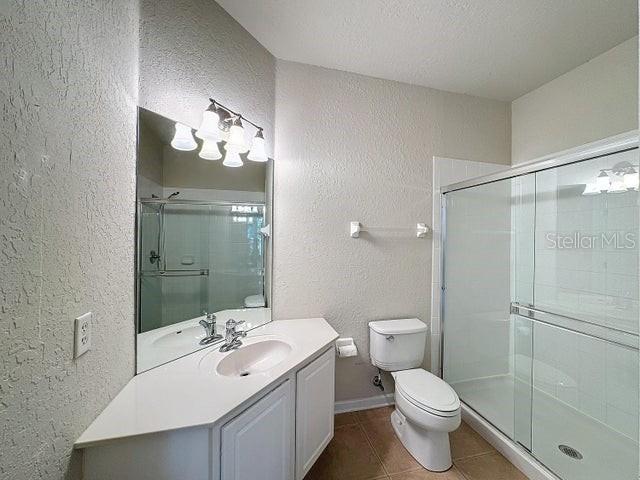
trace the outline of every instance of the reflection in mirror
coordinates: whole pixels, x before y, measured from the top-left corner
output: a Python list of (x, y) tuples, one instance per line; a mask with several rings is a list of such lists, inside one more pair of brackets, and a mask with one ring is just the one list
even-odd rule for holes
[[(270, 263), (271, 162), (255, 162), (247, 159), (247, 154), (239, 154), (242, 167), (234, 168), (223, 165), (226, 150), (222, 141), (218, 146), (223, 156), (217, 160), (202, 159), (202, 141), (193, 135), (192, 129), (139, 107), (137, 194), (137, 371), (141, 372), (197, 350), (223, 341), (225, 322), (231, 319), (244, 322), (243, 329), (252, 329), (271, 320), (269, 283)], [(195, 141), (197, 146), (189, 152), (181, 148), (187, 146), (192, 148)]]

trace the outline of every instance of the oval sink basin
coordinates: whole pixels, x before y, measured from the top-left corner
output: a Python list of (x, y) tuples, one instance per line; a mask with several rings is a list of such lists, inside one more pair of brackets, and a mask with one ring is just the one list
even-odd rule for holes
[(244, 377), (255, 374), (266, 372), (280, 363), (288, 356), (292, 349), (291, 345), (283, 341), (279, 340), (270, 339), (256, 342), (243, 346), (224, 357), (218, 364), (216, 370), (218, 374), (226, 376), (239, 377)]

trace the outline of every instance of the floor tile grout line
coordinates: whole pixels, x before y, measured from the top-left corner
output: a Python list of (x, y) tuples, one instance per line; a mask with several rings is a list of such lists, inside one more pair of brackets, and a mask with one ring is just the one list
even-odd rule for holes
[(382, 466), (383, 470), (387, 476), (388, 477), (390, 478), (390, 474), (387, 469), (378, 453), (373, 445), (373, 444), (366, 431), (366, 430), (362, 424), (359, 424), (359, 426), (362, 431), (369, 446), (378, 460)]
[(454, 464), (458, 461), (462, 461), (477, 458), (482, 456), (489, 455), (497, 453), (500, 453), (496, 450), (492, 450), (494, 451), (485, 452), (458, 458), (454, 459), (452, 459), (453, 464)]
[[(376, 455), (380, 460), (382, 464), (385, 471), (390, 477), (394, 475), (398, 475), (412, 472), (425, 470), (419, 463), (415, 468), (411, 468), (397, 472), (391, 473), (387, 470), (386, 466), (379, 455), (367, 431), (364, 427), (364, 421), (361, 425), (367, 439)], [(385, 417), (380, 417), (372, 419), (366, 421), (371, 422), (377, 420), (381, 420)], [(400, 445), (405, 449), (404, 445)], [(408, 451), (406, 452), (410, 455)]]

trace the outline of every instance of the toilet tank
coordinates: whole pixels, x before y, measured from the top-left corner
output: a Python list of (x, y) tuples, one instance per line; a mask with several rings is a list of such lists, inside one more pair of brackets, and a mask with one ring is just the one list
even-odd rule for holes
[(370, 356), (372, 364), (385, 371), (395, 371), (419, 367), (422, 363), (426, 343), (427, 327), (423, 322), (416, 318), (374, 321), (369, 323), (370, 341)]

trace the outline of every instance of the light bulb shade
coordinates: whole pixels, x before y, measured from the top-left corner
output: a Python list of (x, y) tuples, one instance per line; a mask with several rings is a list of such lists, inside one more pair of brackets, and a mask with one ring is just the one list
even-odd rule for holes
[(599, 191), (604, 192), (608, 191), (611, 183), (610, 177), (609, 176), (606, 172), (602, 171), (598, 176), (596, 179), (596, 186)]
[(222, 155), (219, 149), (218, 145), (216, 141), (204, 139), (203, 145), (199, 153), (199, 157), (206, 160), (218, 160), (222, 158)]
[(226, 149), (226, 152), (223, 164), (228, 167), (239, 167), (243, 166), (243, 162), (239, 155), (238, 150), (232, 148), (230, 149)]
[(230, 128), (227, 142), (224, 149), (230, 150), (228, 149), (235, 150), (239, 153), (244, 153), (248, 150), (245, 143), (244, 138), (244, 129), (241, 121), (239, 117), (234, 120), (233, 124)]
[(627, 191), (627, 189), (623, 181), (620, 177), (616, 177), (611, 183), (608, 193), (622, 193)]
[(200, 127), (196, 132), (196, 137), (204, 140), (208, 140), (217, 142), (220, 137), (220, 131), (218, 126), (219, 122), (219, 116), (216, 111), (211, 109), (207, 109), (203, 114), (201, 123)]
[(246, 159), (257, 162), (267, 162), (268, 158), (265, 149), (265, 143), (263, 135), (262, 130), (258, 130), (252, 141), (252, 146)]
[(175, 133), (173, 138), (171, 142), (171, 145), (174, 149), (182, 151), (191, 151), (197, 148), (197, 144), (192, 134), (191, 128), (189, 126), (179, 123), (175, 123)]
[(623, 182), (627, 190), (638, 190), (640, 182), (639, 174), (634, 171), (632, 172), (628, 172), (624, 174), (623, 178)]
[(588, 183), (590, 184), (586, 184), (584, 189), (582, 195), (596, 195), (601, 193), (599, 189), (597, 187), (595, 183)]

